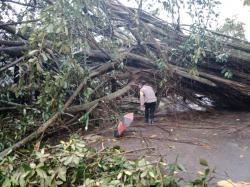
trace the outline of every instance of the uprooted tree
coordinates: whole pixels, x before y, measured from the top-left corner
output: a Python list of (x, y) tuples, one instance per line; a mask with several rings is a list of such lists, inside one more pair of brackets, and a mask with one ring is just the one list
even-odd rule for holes
[[(165, 1), (160, 1), (165, 10), (172, 19), (172, 24), (162, 20), (143, 10), (143, 1), (139, 2), (138, 8), (130, 8), (114, 0), (81, 0), (69, 1), (63, 0), (53, 1), (49, 0), (43, 1), (17, 1), (1, 0), (0, 33), (0, 52), (1, 56), (0, 67), (1, 94), (0, 99), (1, 106), (0, 110), (8, 114), (25, 115), (25, 123), (30, 123), (33, 128), (39, 124), (36, 131), (26, 130), (22, 137), (17, 138), (18, 142), (1, 152), (0, 156), (5, 156), (9, 151), (14, 150), (39, 137), (50, 127), (64, 127), (78, 120), (88, 126), (89, 120), (98, 117), (100, 122), (108, 116), (116, 115), (120, 109), (133, 109), (134, 103), (130, 99), (136, 94), (134, 84), (142, 79), (154, 84), (158, 94), (158, 102), (166, 92), (207, 108), (200, 96), (208, 97), (216, 107), (227, 107), (245, 109), (249, 109), (250, 101), (250, 44), (245, 41), (213, 31), (208, 29), (211, 21), (217, 16), (213, 9), (218, 2), (214, 1), (206, 1), (202, 2), (193, 0), (181, 1), (177, 0)], [(189, 13), (193, 20), (193, 24), (185, 27), (180, 24), (180, 7), (184, 4), (188, 7)], [(11, 118), (13, 124), (15, 119)], [(33, 119), (37, 119), (34, 124)]]

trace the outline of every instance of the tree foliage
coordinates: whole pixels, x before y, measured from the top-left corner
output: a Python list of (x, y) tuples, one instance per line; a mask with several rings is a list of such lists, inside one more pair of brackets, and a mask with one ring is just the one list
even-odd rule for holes
[(244, 3), (242, 4), (249, 6), (250, 6), (250, 1), (248, 0), (244, 0)]
[(218, 31), (229, 36), (230, 36), (241, 39), (246, 40), (245, 35), (245, 27), (244, 29), (245, 24), (239, 21), (237, 21), (237, 18), (233, 17), (235, 18), (227, 18), (226, 17), (225, 22), (219, 29), (218, 27)]

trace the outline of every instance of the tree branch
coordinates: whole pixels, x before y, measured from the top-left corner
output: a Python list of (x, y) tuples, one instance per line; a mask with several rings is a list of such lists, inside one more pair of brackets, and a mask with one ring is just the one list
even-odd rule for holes
[(23, 41), (17, 41), (3, 40), (0, 39), (0, 47), (1, 45), (8, 46), (21, 46), (27, 44)]
[(25, 56), (23, 56), (19, 58), (13, 62), (6, 65), (0, 69), (0, 73), (13, 66), (25, 59)]
[(23, 55), (26, 50), (27, 52), (28, 48), (25, 46), (13, 46), (15, 47), (11, 46), (13, 47), (0, 47), (0, 53), (5, 53), (11, 56), (19, 56)]
[(75, 113), (80, 112), (86, 110), (95, 105), (101, 101), (109, 101), (118, 97), (121, 96), (126, 93), (132, 88), (133, 82), (130, 83), (123, 88), (119, 90), (108, 95), (101, 98), (85, 104), (73, 106), (67, 109), (66, 110), (67, 113)]
[(8, 32), (9, 33), (14, 34), (12, 35), (16, 35), (25, 40), (29, 39), (25, 36), (24, 36), (18, 32), (16, 34), (16, 28), (9, 25), (5, 26), (1, 26), (1, 24), (4, 25), (5, 23), (1, 21), (0, 22), (0, 29), (2, 29)]
[(36, 19), (34, 20), (21, 21), (17, 22), (5, 23), (1, 23), (0, 26), (1, 27), (13, 25), (23, 24), (28, 23), (36, 22), (40, 21), (40, 19)]

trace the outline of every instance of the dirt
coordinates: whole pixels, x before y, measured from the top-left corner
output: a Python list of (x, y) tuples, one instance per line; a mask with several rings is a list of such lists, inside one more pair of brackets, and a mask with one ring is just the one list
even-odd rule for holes
[(96, 140), (87, 139), (92, 147), (100, 148), (117, 145), (121, 146), (125, 151), (142, 149), (141, 150), (132, 152), (126, 155), (131, 159), (143, 156), (150, 160), (160, 160), (161, 158), (168, 163), (173, 163), (178, 157), (178, 163), (183, 165), (187, 171), (179, 174), (186, 180), (194, 179), (197, 175), (197, 171), (202, 171), (203, 167), (199, 163), (199, 159), (202, 158), (207, 160), (210, 168), (215, 170), (213, 181), (230, 178), (234, 181), (250, 181), (250, 112), (215, 112), (217, 113), (194, 114), (189, 114), (158, 117), (156, 122), (152, 125), (146, 124), (140, 119), (136, 119), (131, 126), (127, 130), (124, 136), (118, 139), (113, 137), (113, 127), (105, 130), (97, 129), (98, 135), (93, 136), (93, 133), (87, 137), (95, 137)]

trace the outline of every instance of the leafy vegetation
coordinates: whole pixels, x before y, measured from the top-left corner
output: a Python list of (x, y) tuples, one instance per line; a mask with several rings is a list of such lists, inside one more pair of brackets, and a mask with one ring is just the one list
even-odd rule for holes
[[(129, 160), (122, 154), (126, 153), (119, 148), (119, 147), (107, 148), (97, 151), (87, 147), (85, 143), (75, 136), (67, 142), (62, 142), (58, 145), (52, 147), (48, 146), (40, 150), (12, 155), (1, 160), (0, 165), (0, 185), (4, 187), (19, 186), (23, 187), (28, 186), (80, 186), (84, 187), (99, 186), (118, 186), (132, 186), (164, 186), (175, 187), (179, 186), (196, 187), (201, 187), (206, 186), (206, 179), (209, 173), (209, 169), (206, 169), (194, 182), (189, 182), (184, 186), (183, 181), (179, 180), (176, 174), (181, 171), (186, 170), (181, 166), (176, 163), (168, 165), (161, 161), (153, 163), (148, 162), (143, 158), (133, 161)], [(206, 161), (202, 160), (201, 164), (207, 166)]]

